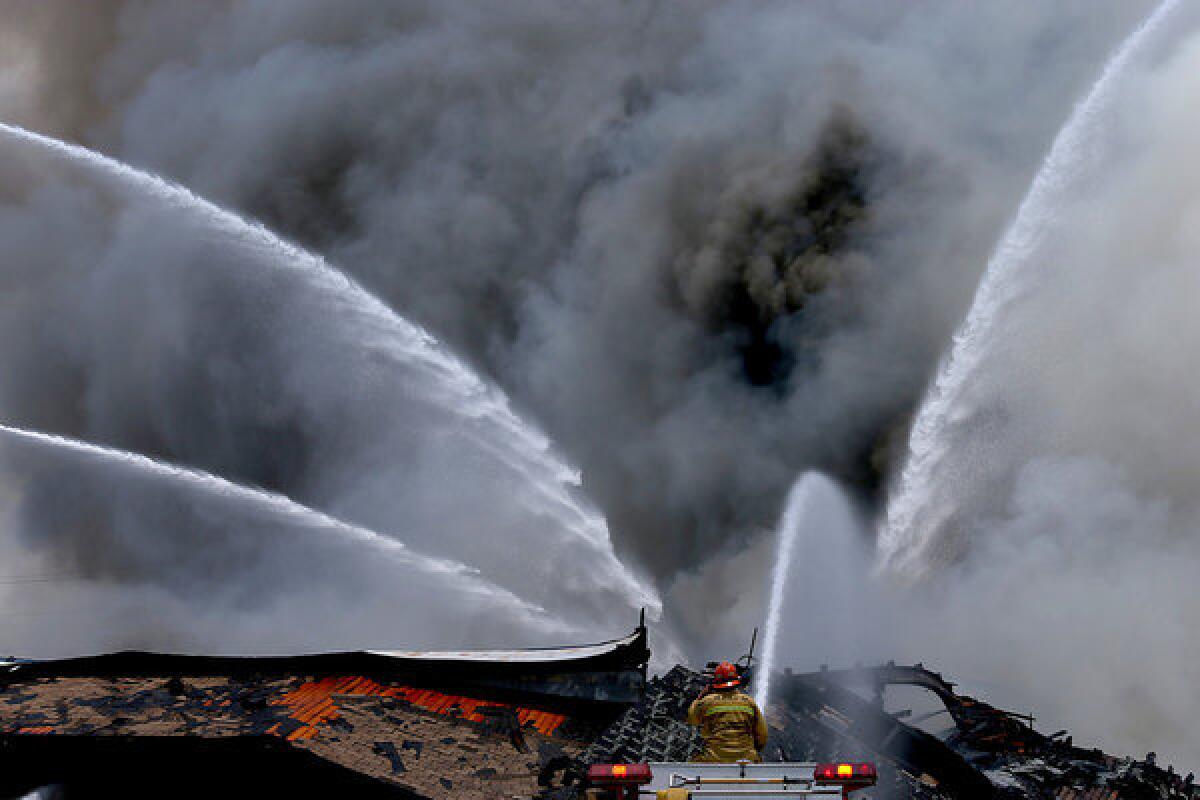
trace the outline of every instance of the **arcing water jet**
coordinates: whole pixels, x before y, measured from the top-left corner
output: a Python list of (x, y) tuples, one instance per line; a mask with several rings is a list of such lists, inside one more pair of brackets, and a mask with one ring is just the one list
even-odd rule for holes
[(811, 483), (818, 478), (817, 473), (806, 473), (797, 482), (790, 491), (778, 531), (778, 549), (773, 569), (763, 651), (760, 661), (755, 698), (760, 708), (764, 707), (769, 697), (770, 677), (774, 665), (787, 577), (789, 573), (803, 505), (808, 499), (811, 492)]
[[(448, 498), (428, 526), (402, 525), (395, 535), (422, 534), (423, 550), (479, 566), (492, 581), (543, 605), (576, 604), (593, 622), (626, 620), (641, 606), (656, 616), (661, 606), (655, 593), (636, 579), (615, 557), (602, 515), (572, 496), (580, 477), (555, 456), (547, 439), (513, 413), (504, 394), (485, 383), (421, 329), (401, 317), (319, 257), (278, 239), (266, 230), (158, 178), (88, 150), (12, 126), (0, 125), (0, 132), (87, 167), (158, 202), (189, 214), (272, 265), (298, 272), (318, 302), (311, 304), (324, 315), (335, 313), (337, 326), (351, 331), (347, 345), (370, 353), (371, 376), (390, 393), (380, 404), (391, 409), (406, 403), (436, 410), (429, 413), (439, 427), (415, 425), (409, 433), (419, 446), (389, 448), (374, 442), (385, 458), (399, 453), (415, 463), (387, 464), (400, 480), (412, 480), (427, 458), (437, 462), (423, 477), (449, 496), (454, 488), (462, 495)], [(352, 485), (298, 500), (390, 534), (394, 519), (383, 513), (364, 521)], [(493, 515), (473, 514), (474, 526), (437, 516), (463, 505), (462, 496), (487, 495)], [(345, 395), (328, 406), (340, 414), (364, 388), (344, 379), (328, 391)], [(500, 534), (492, 534), (492, 521), (502, 515), (509, 526)], [(378, 473), (379, 452), (364, 455)], [(391, 378), (376, 379), (382, 365)], [(345, 452), (332, 452), (329, 459), (344, 457)], [(395, 486), (377, 489), (397, 494)]]
[[(571, 629), (540, 608), (483, 579), (476, 570), (452, 561), (425, 556), (392, 539), (333, 518), (276, 494), (235, 484), (210, 474), (167, 464), (134, 453), (0, 424), (0, 435), (11, 443), (4, 451), (4, 465), (13, 468), (15, 486), (37, 469), (37, 459), (52, 456), (56, 476), (65, 457), (104, 468), (91, 473), (112, 480), (148, 480), (173, 492), (181, 492), (184, 501), (206, 515), (219, 514), (221, 505), (230, 504), (229, 523), (264, 521), (264, 528), (287, 535), (281, 544), (286, 552), (269, 556), (252, 548), (268, 543), (249, 541), (232, 553), (216, 554), (227, 561), (229, 575), (245, 569), (244, 561), (293, 561), (303, 572), (278, 576), (278, 586), (255, 586), (269, 595), (274, 587), (284, 594), (297, 590), (296, 584), (318, 590), (327, 559), (352, 558), (382, 569), (381, 578), (414, 594), (431, 593), (425, 614), (439, 616), (445, 608), (454, 607), (490, 618), (493, 624), (524, 630), (539, 639), (568, 633)], [(203, 573), (214, 563), (208, 552), (196, 552), (196, 572)], [(26, 535), (42, 539), (75, 535), (65, 531), (31, 531)], [(241, 527), (227, 532), (229, 536), (252, 538), (255, 532)], [(203, 585), (219, 585), (224, 580), (220, 574), (202, 576)], [(171, 579), (149, 574), (142, 582), (169, 584)], [(108, 548), (115, 543), (95, 541), (86, 546)], [(183, 558), (178, 570), (187, 574), (192, 568)], [(34, 448), (27, 455), (13, 449), (18, 446)], [(121, 503), (115, 496), (105, 499), (114, 508)], [(135, 538), (128, 530), (120, 530), (116, 536)], [(171, 531), (154, 531), (161, 536), (173, 535)], [(139, 508), (126, 512), (136, 515), (146, 510)], [(396, 618), (404, 619), (403, 609), (397, 609)], [(459, 644), (451, 637), (446, 644)], [(91, 536), (90, 530), (78, 535)]]
[(880, 559), (885, 566), (903, 572), (920, 573), (954, 509), (953, 489), (957, 476), (945, 463), (956, 448), (947, 428), (972, 414), (966, 395), (993, 347), (998, 320), (1035, 283), (1039, 252), (1057, 216), (1056, 209), (1070, 199), (1080, 177), (1100, 165), (1092, 143), (1102, 135), (1122, 73), (1142, 55), (1165, 26), (1172, 13), (1183, 4), (1178, 0), (1166, 0), (1124, 41), (1058, 133), (1029, 190), (991, 256), (971, 308), (915, 418), (904, 467), (890, 499), (879, 541)]
[(389, 551), (404, 563), (415, 563), (437, 572), (464, 574), (479, 574), (477, 570), (450, 561), (424, 558), (416, 555), (402, 543), (366, 529), (348, 524), (296, 503), (279, 494), (237, 485), (211, 474), (164, 463), (133, 452), (119, 450), (51, 434), (0, 424), (0, 434), (95, 459), (117, 468), (124, 468), (179, 482), (199, 492), (243, 501), (308, 525), (315, 524), (364, 543)]
[(826, 661), (845, 654), (836, 651), (846, 643), (835, 641), (828, 631), (846, 625), (855, 614), (846, 614), (845, 599), (856, 591), (853, 586), (860, 570), (855, 562), (856, 543), (854, 514), (840, 488), (820, 472), (810, 471), (801, 475), (790, 490), (777, 532), (778, 549), (774, 564), (762, 655), (759, 661), (755, 700), (763, 708), (769, 699), (771, 674), (776, 665), (785, 622), (791, 634), (821, 650)]

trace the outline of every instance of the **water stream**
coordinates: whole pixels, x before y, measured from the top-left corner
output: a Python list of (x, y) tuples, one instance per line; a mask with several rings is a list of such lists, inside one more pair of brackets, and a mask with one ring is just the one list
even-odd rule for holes
[(962, 449), (954, 439), (952, 427), (972, 414), (968, 392), (987, 360), (997, 335), (996, 330), (1008, 307), (1037, 285), (1042, 262), (1037, 256), (1057, 217), (1057, 212), (1078, 190), (1079, 178), (1104, 165), (1095, 143), (1102, 139), (1120, 79), (1131, 63), (1144, 56), (1183, 1), (1166, 0), (1122, 43), (1061, 128), (1014, 217), (993, 252), (972, 305), (919, 410), (913, 426), (903, 470), (891, 494), (879, 540), (880, 562), (901, 573), (920, 573), (954, 511), (955, 483), (967, 470), (950, 457)]
[[(321, 367), (334, 372), (319, 398), (307, 394), (299, 405), (315, 426), (355, 410), (378, 419), (379, 432), (368, 451), (347, 455), (343, 449), (320, 454), (317, 464), (339, 462), (337, 483), (322, 474), (322, 492), (293, 497), (330, 515), (410, 542), (430, 554), (475, 566), (492, 582), (540, 607), (574, 607), (583, 618), (616, 624), (636, 619), (636, 609), (646, 606), (652, 619), (660, 613), (659, 596), (615, 557), (604, 517), (581, 497), (579, 473), (560, 460), (545, 435), (518, 416), (501, 390), (486, 383), (424, 330), (409, 322), (320, 257), (284, 241), (264, 228), (162, 179), (89, 150), (11, 125), (0, 124), (0, 134), (81, 166), (161, 209), (175, 208), (203, 224), (213, 240), (225, 241), (255, 256), (245, 260), (293, 271), (317, 298), (307, 306), (339, 329), (338, 342), (366, 364), (357, 374), (335, 364)], [(437, 500), (419, 509), (427, 496)]]
[[(777, 532), (777, 551), (771, 580), (770, 595), (762, 651), (757, 668), (755, 698), (761, 709), (769, 698), (771, 674), (775, 667), (788, 598), (787, 588), (792, 581), (797, 558), (796, 553), (798, 542), (814, 543), (819, 526), (831, 523), (817, 512), (823, 500), (841, 495), (838, 487), (822, 474), (812, 471), (802, 474), (790, 490)], [(814, 617), (824, 614), (825, 610), (811, 607), (797, 612)]]
[[(35, 431), (0, 424), (0, 472), (5, 476), (8, 494), (6, 526), (31, 554), (49, 554), (57, 564), (79, 570), (78, 578), (100, 587), (124, 587), (131, 598), (153, 586), (176, 598), (190, 615), (225, 614), (234, 644), (254, 639), (238, 629), (263, 616), (273, 620), (266, 646), (283, 648), (300, 641), (344, 642), (347, 635), (359, 646), (461, 645), (451, 626), (455, 621), (526, 637), (528, 641), (547, 642), (576, 632), (552, 614), (487, 581), (477, 570), (447, 559), (428, 557), (393, 539), (331, 517), (275, 493), (235, 484), (211, 474), (158, 461), (138, 454)], [(135, 618), (129, 636), (148, 636), (151, 644), (159, 642), (153, 622), (146, 621), (143, 635)], [(406, 613), (406, 607), (422, 596), (428, 601), (421, 614)], [(83, 608), (68, 613), (86, 616)]]

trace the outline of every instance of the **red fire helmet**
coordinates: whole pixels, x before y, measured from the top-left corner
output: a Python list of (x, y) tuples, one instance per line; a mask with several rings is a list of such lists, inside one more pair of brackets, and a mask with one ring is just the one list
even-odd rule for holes
[(721, 689), (728, 688), (732, 688), (740, 685), (740, 677), (737, 668), (731, 663), (726, 661), (719, 663), (715, 669), (712, 686), (715, 688)]

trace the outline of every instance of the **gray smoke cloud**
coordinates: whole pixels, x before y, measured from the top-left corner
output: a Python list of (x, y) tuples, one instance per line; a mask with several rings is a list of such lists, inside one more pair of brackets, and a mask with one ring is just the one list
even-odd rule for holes
[[(786, 5), (705, 4), (684, 16), (661, 4), (588, 5), (578, 9), (531, 1), (496, 11), (459, 4), (352, 5), (235, 3), (198, 13), (192, 3), (126, 5), (111, 24), (119, 44), (80, 78), (80, 89), (109, 110), (75, 135), (135, 163), (147, 165), (322, 249), (501, 382), (584, 470), (589, 492), (603, 507), (624, 551), (662, 577), (698, 563), (732, 537), (771, 522), (775, 504), (798, 469), (814, 462), (869, 482), (864, 463), (887, 427), (901, 421), (970, 290), (992, 235), (1015, 200), (1028, 173), (1066, 105), (1137, 10), (1115, 9), (1107, 19), (1086, 4), (1019, 14), (941, 4), (905, 11), (827, 4), (798, 11)], [(832, 211), (804, 196), (843, 143), (828, 134), (842, 108), (866, 140), (848, 159), (849, 186), (869, 208), (834, 247), (811, 234)], [(1030, 84), (1011, 69), (1019, 62), (1029, 77), (1053, 64), (1055, 80)], [(834, 286), (802, 303), (805, 281)], [(816, 221), (797, 211), (806, 202), (816, 203)], [(944, 68), (958, 56), (962, 74)]]
[[(697, 657), (728, 656), (762, 612), (774, 524), (793, 478), (817, 467), (846, 480), (868, 508), (903, 439), (908, 416), (973, 291), (980, 269), (1058, 127), (1113, 47), (1154, 3), (768, 2), (588, 3), (510, 2), (499, 8), (456, 2), (118, 2), (102, 4), (0, 0), (5, 20), (0, 116), (70, 138), (168, 176), (322, 252), (450, 345), (507, 392), (582, 470), (584, 489), (606, 515), (619, 554), (662, 588), (668, 616)], [(213, 353), (237, 353), (272, 295), (287, 299), (295, 289), (221, 267), (221, 256), (201, 250), (188, 269), (163, 274), (151, 224), (129, 236), (116, 281), (95, 285), (90, 260), (121, 217), (85, 183), (57, 173), (47, 189), (46, 166), (5, 159), (3, 246), (3, 412), (9, 420), (112, 444), (304, 497), (317, 485), (353, 486), (364, 464), (311, 459), (312, 439), (340, 429), (279, 407), (271, 365), (345, 357), (300, 316), (268, 329), (270, 350), (234, 380)], [(968, 666), (979, 641), (1011, 634), (1001, 623), (968, 625), (995, 606), (963, 602), (961, 644), (913, 631), (915, 658)], [(1098, 396), (1123, 397), (1133, 380), (1056, 404), (1087, 457), (1095, 429), (1126, 427), (1112, 415), (1081, 432)], [(1068, 683), (1071, 671), (1027, 637), (996, 662), (1010, 678), (1039, 663)], [(387, 394), (337, 408), (346, 430), (376, 432), (387, 426)], [(378, 525), (395, 509), (368, 492), (333, 510)], [(164, 346), (151, 366), (123, 348), (123, 325)], [(1108, 260), (1132, 222), (1077, 237)], [(1190, 462), (1179, 471), (1144, 472), (1120, 458), (1127, 480), (1168, 479), (1175, 495)], [(1131, 334), (1129, 349), (1149, 374), (1162, 357)], [(1160, 386), (1158, 420), (1179, 420), (1178, 394)], [(1150, 461), (1179, 427), (1164, 424), (1161, 436), (1131, 449)], [(419, 459), (391, 452), (396, 487)], [(1083, 302), (1043, 314), (1067, 328)], [(1087, 733), (1116, 718), (1097, 710)], [(1086, 287), (1127, 287), (1116, 275)], [(87, 302), (61, 303), (63, 286)], [(313, 396), (327, 397), (314, 369)], [(205, 325), (180, 326), (205, 311)]]

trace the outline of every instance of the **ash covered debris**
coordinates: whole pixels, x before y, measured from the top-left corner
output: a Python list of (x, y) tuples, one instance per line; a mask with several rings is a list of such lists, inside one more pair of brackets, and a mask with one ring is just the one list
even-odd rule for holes
[[(19, 797), (42, 785), (66, 785), (69, 796), (161, 796), (161, 787), (188, 778), (183, 797), (225, 794), (219, 784), (238, 769), (255, 771), (257, 795), (480, 799), (530, 797), (555, 778), (640, 693), (645, 681), (646, 631), (641, 626), (631, 635), (599, 644), (549, 650), (458, 653), (353, 652), (267, 658), (194, 656), (132, 652), (64, 660), (0, 662), (0, 797)], [(154, 764), (141, 764), (150, 752), (157, 754)]]
[(1161, 768), (1155, 762), (1155, 754), (1149, 753), (1145, 759), (1120, 758), (1104, 754), (1098, 750), (1084, 750), (1072, 747), (1069, 742), (1054, 742), (1032, 754), (1000, 753), (979, 761), (980, 767), (997, 788), (996, 796), (1004, 798), (1053, 797), (1059, 800), (1153, 800), (1161, 798), (1186, 799), (1200, 797), (1200, 790), (1195, 785), (1193, 775), (1182, 776), (1171, 767)]
[(677, 665), (665, 675), (651, 680), (642, 701), (631, 707), (594, 741), (582, 756), (583, 763), (642, 763), (650, 761), (683, 761), (693, 756), (700, 746), (699, 731), (685, 722), (688, 706), (708, 684), (706, 676)]
[[(698, 732), (684, 721), (689, 704), (708, 684), (707, 676), (680, 665), (644, 683), (644, 691), (626, 693), (630, 681), (644, 678), (644, 628), (629, 638), (578, 650), (587, 657), (518, 667), (538, 674), (521, 678), (512, 663), (475, 661), (422, 671), (423, 662), (381, 661), (353, 654), (287, 659), (229, 659), (123, 654), (64, 662), (15, 662), (0, 684), (0, 796), (16, 796), (65, 775), (89, 797), (96, 787), (98, 764), (117, 765), (119, 774), (136, 774), (147, 752), (157, 753), (159, 775), (202, 763), (207, 774), (227, 774), (232, 765), (254, 764), (265, 786), (322, 786), (357, 797), (581, 800), (587, 765), (689, 760), (700, 747)], [(922, 666), (886, 666), (775, 675), (772, 702), (766, 709), (771, 735), (764, 756), (769, 761), (871, 761), (878, 767), (879, 784), (864, 795), (879, 800), (1023, 799), (1086, 800), (1196, 800), (1194, 780), (1158, 763), (1153, 753), (1139, 760), (1078, 747), (1065, 731), (1044, 735), (1026, 718), (957, 692), (953, 684)], [(938, 699), (949, 724), (944, 730), (922, 731), (908, 711), (885, 707), (885, 689), (898, 686), (919, 687)], [(140, 796), (125, 780), (121, 792)], [(190, 668), (161, 672), (164, 665)]]

